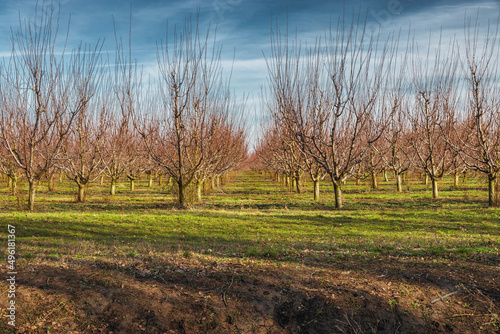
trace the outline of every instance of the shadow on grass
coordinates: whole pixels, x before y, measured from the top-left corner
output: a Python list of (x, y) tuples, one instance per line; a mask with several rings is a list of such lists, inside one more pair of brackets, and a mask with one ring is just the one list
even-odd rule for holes
[[(163, 202), (158, 201), (150, 202), (121, 202), (115, 201), (111, 202), (101, 201), (88, 201), (84, 203), (77, 203), (73, 201), (52, 203), (48, 202), (40, 202), (35, 204), (35, 213), (40, 213), (55, 212), (59, 213), (64, 212), (78, 213), (89, 212), (140, 212), (138, 213), (154, 210), (171, 210), (178, 209), (178, 204), (171, 200)], [(0, 204), (0, 212), (29, 212), (25, 209), (21, 210), (16, 206), (5, 202)]]
[[(116, 252), (118, 256), (124, 256), (130, 251), (162, 253), (173, 251), (185, 251), (208, 254), (221, 257), (252, 257), (292, 263), (311, 262), (318, 268), (345, 267), (345, 269), (359, 269), (359, 265), (367, 266), (375, 270), (384, 265), (384, 260), (398, 263), (402, 271), (410, 269), (424, 257), (428, 262), (424, 262), (422, 269), (444, 270), (442, 262), (472, 266), (476, 264), (496, 275), (500, 275), (498, 245), (490, 236), (500, 235), (500, 225), (483, 225), (484, 216), (466, 217), (461, 220), (454, 216), (446, 216), (445, 222), (441, 213), (428, 212), (419, 215), (419, 221), (409, 221), (406, 213), (390, 213), (376, 218), (362, 217), (291, 214), (270, 214), (260, 217), (251, 217), (231, 212), (220, 213), (192, 211), (190, 216), (184, 211), (178, 211), (179, 215), (159, 214), (147, 216), (107, 216), (77, 215), (77, 221), (67, 217), (52, 216), (48, 218), (34, 215), (19, 218), (18, 222), (4, 222), (18, 224), (18, 239), (31, 255), (45, 249), (46, 256), (60, 255), (77, 255), (84, 241), (92, 243), (88, 247), (97, 254)], [(446, 234), (460, 235), (464, 225), (475, 238), (468, 245), (454, 239), (446, 240)], [(427, 234), (412, 241), (405, 239), (406, 233), (420, 230)], [(464, 283), (473, 284), (475, 278), (466, 278)], [(429, 234), (433, 234), (435, 239), (428, 242)], [(430, 243), (420, 246), (412, 245), (420, 242)], [(375, 264), (369, 263), (372, 257)]]
[(315, 202), (311, 199), (295, 198), (292, 196), (288, 196), (272, 201), (248, 200), (242, 200), (229, 202), (219, 203), (210, 200), (200, 203), (195, 203), (194, 207), (198, 209), (233, 210), (251, 210), (264, 211), (285, 209), (306, 211), (328, 211), (345, 212), (361, 210), (414, 210), (430, 209), (437, 210), (441, 209), (448, 210), (454, 209), (458, 211), (465, 210), (470, 208), (479, 209), (496, 209), (488, 207), (487, 202), (481, 199), (441, 198), (437, 199), (419, 198), (385, 199), (370, 198), (364, 199), (354, 199), (344, 198), (344, 206), (341, 210), (335, 209), (335, 204), (333, 199)]

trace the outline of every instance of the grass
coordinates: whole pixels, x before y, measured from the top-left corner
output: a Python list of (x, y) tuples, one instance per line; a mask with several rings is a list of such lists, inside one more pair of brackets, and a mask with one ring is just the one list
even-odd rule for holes
[(91, 190), (92, 195), (87, 203), (81, 204), (74, 203), (69, 184), (59, 185), (56, 194), (49, 194), (42, 190), (38, 196), (37, 213), (18, 212), (6, 208), (14, 199), (3, 194), (3, 211), (0, 215), (0, 224), (5, 225), (9, 223), (18, 226), (21, 256), (34, 257), (46, 254), (75, 255), (75, 249), (82, 249), (80, 256), (109, 255), (126, 255), (135, 250), (141, 256), (141, 250), (153, 248), (157, 254), (167, 251), (178, 250), (222, 256), (251, 256), (275, 258), (292, 261), (299, 255), (323, 260), (330, 256), (390, 255), (416, 257), (426, 256), (457, 257), (498, 256), (500, 240), (500, 209), (485, 207), (486, 192), (477, 178), (460, 190), (455, 190), (446, 182), (442, 185), (441, 198), (435, 201), (430, 198), (430, 191), (416, 179), (406, 186), (413, 190), (399, 194), (392, 190), (392, 185), (380, 181), (382, 189), (373, 191), (365, 185), (346, 184), (344, 192), (345, 210), (335, 211), (331, 187), (324, 183), (322, 189), (322, 202), (316, 203), (311, 200), (310, 183), (304, 184), (305, 194), (297, 195), (251, 171), (238, 176), (237, 180), (210, 196), (190, 210), (176, 210), (171, 197), (164, 194), (165, 188), (139, 186), (139, 190), (131, 194), (124, 185), (118, 188), (119, 194), (113, 198), (105, 194), (106, 188), (97, 186)]

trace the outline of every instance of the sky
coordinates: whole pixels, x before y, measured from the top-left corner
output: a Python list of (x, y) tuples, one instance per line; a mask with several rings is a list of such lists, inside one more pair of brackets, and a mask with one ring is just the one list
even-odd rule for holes
[[(368, 28), (375, 31), (379, 29), (383, 34), (411, 27), (415, 34), (417, 42), (428, 43), (429, 31), (442, 32), (444, 36), (463, 35), (464, 15), (478, 16), (480, 22), (497, 21), (500, 10), (500, 0), (374, 0), (330, 1), (306, 0), (287, 1), (283, 0), (171, 0), (167, 1), (153, 0), (62, 0), (54, 4), (60, 4), (60, 27), (64, 32), (70, 18), (68, 47), (73, 48), (80, 42), (94, 44), (100, 39), (104, 39), (104, 54), (114, 59), (115, 45), (114, 24), (119, 38), (128, 39), (131, 15), (131, 39), (133, 56), (146, 73), (156, 73), (156, 43), (166, 39), (167, 24), (171, 33), (174, 26), (181, 27), (187, 17), (196, 15), (199, 9), (201, 30), (210, 28), (216, 30), (217, 44), (223, 48), (222, 58), (225, 73), (232, 71), (231, 82), (233, 90), (237, 97), (247, 96), (247, 106), (246, 111), (256, 128), (251, 131), (252, 141), (258, 136), (258, 120), (261, 116), (259, 100), (261, 90), (266, 88), (267, 70), (265, 57), (270, 55), (270, 28), (277, 23), (280, 29), (285, 29), (288, 21), (288, 29), (297, 35), (300, 40), (313, 42), (316, 36), (324, 34), (329, 25), (344, 13), (360, 12), (367, 17)], [(0, 0), (0, 56), (9, 57), (11, 48), (10, 31), (19, 27), (19, 19), (30, 18), (34, 13), (36, 1), (22, 0)]]

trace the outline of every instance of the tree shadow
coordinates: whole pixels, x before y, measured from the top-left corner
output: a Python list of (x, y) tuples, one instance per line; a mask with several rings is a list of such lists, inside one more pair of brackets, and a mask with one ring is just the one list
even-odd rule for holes
[[(436, 322), (421, 316), (428, 310), (445, 314), (443, 307), (424, 306), (421, 310), (409, 310), (400, 302), (389, 303), (387, 299), (373, 291), (389, 285), (385, 282), (373, 285), (362, 283), (356, 275), (347, 275), (341, 279), (323, 283), (307, 273), (300, 272), (299, 278), (291, 272), (267, 267), (249, 267), (235, 263), (225, 265), (221, 263), (181, 263), (162, 261), (156, 263), (138, 262), (126, 266), (92, 261), (78, 260), (73, 263), (71, 268), (60, 268), (50, 265), (36, 266), (36, 272), (19, 279), (19, 291), (25, 291), (26, 295), (22, 297), (24, 307), (31, 307), (36, 303), (40, 305), (53, 305), (56, 299), (66, 306), (60, 309), (42, 308), (35, 311), (21, 308), (18, 313), (29, 312), (38, 322), (39, 329), (51, 324), (55, 319), (65, 327), (85, 332), (112, 331), (116, 333), (165, 333), (231, 333), (235, 332), (254, 333), (262, 332), (277, 333), (430, 333), (453, 332), (462, 329), (463, 323)], [(28, 319), (22, 319), (19, 326), (25, 325)], [(359, 282), (352, 285), (353, 277)]]

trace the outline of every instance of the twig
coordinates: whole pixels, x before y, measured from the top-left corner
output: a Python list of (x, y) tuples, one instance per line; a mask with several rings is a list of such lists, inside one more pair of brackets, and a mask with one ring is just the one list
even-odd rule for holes
[[(175, 285), (173, 285), (173, 286), (177, 291), (183, 295), (187, 296), (192, 297), (203, 299), (206, 299), (210, 297), (202, 296), (193, 296), (190, 294), (185, 292), (180, 289)], [(161, 275), (156, 275), (153, 277), (157, 277), (161, 279), (164, 283), (168, 285), (168, 284), (165, 280)], [(167, 297), (168, 299), (168, 294)]]
[(64, 302), (60, 302), (59, 304), (43, 317), (42, 319), (36, 321), (39, 322), (45, 321), (46, 318), (50, 315), (57, 309), (58, 309), (61, 304), (65, 305), (65, 303)]
[(155, 277), (161, 278), (164, 283), (168, 285), (168, 284), (165, 280), (161, 275), (155, 275)]
[(487, 296), (498, 298), (500, 298), (500, 295), (487, 292), (488, 291), (481, 290), (476, 288), (475, 290), (474, 288), (475, 291)]
[(491, 315), (489, 314), (476, 314), (478, 315), (474, 314), (455, 314), (457, 315), (453, 315), (446, 318), (447, 319), (455, 318), (458, 317), (469, 316), (473, 317), (484, 316)]
[(382, 278), (380, 277), (384, 277), (388, 275), (388, 271), (386, 268), (384, 274), (378, 276), (376, 277)]
[[(160, 275), (155, 274), (154, 278), (161, 278), (162, 281), (167, 285), (168, 285), (164, 278)], [(167, 301), (169, 297), (167, 293), (166, 296), (165, 301)]]
[(465, 290), (461, 289), (463, 290), (458, 290), (447, 294), (438, 298), (435, 299), (430, 302), (432, 304), (436, 303), (437, 302), (445, 299), (446, 298), (458, 293), (465, 291)]
[(226, 296), (227, 291), (229, 290), (232, 285), (234, 281), (234, 276), (231, 277), (231, 282), (225, 291), (223, 291), (222, 298), (223, 301), (225, 306), (227, 307)]

